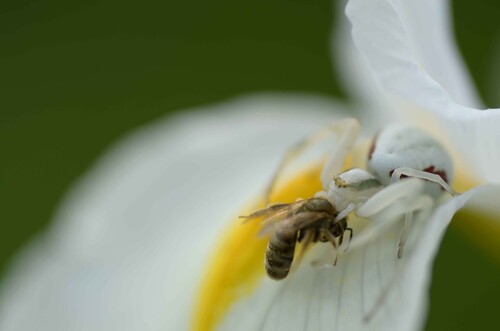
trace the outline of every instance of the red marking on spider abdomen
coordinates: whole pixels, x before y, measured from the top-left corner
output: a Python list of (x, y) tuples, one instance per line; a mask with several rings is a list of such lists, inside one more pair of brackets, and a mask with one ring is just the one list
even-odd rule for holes
[[(443, 170), (439, 170), (435, 168), (436, 167), (432, 165), (428, 167), (422, 170), (422, 171), (438, 175), (439, 176), (447, 183), (448, 183), (448, 180), (446, 172)], [(389, 177), (392, 177), (393, 172), (396, 170), (394, 168), (393, 170), (389, 171)], [(403, 174), (399, 177), (402, 178), (408, 178), (409, 176)]]
[[(394, 174), (395, 169), (394, 169), (390, 171), (389, 172), (389, 177), (392, 177), (393, 172)], [(408, 178), (409, 176), (403, 174), (398, 178)]]
[(443, 170), (434, 169), (436, 168), (432, 165), (428, 167), (422, 170), (429, 173), (435, 174), (439, 176), (447, 183), (448, 183), (448, 180), (446, 172)]

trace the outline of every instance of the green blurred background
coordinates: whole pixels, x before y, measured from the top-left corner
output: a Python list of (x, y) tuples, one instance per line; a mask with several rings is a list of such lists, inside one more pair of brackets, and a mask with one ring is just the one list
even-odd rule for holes
[[(336, 80), (329, 56), (329, 36), (335, 12), (331, 2), (326, 0), (182, 1), (74, 1), (4, 0), (0, 5), (0, 217), (2, 224), (0, 243), (0, 275), (4, 273), (17, 250), (48, 224), (60, 201), (71, 186), (111, 144), (131, 130), (165, 115), (191, 106), (217, 102), (231, 97), (256, 91), (281, 92), (307, 91), (347, 100), (347, 94)], [(500, 295), (500, 260), (485, 253), (453, 226), (447, 233), (435, 265), (427, 330), (466, 330), (492, 327), (497, 324), (498, 302)], [(452, 1), (458, 43), (485, 103), (489, 106), (498, 106), (500, 102), (500, 2), (493, 0), (474, 1)]]

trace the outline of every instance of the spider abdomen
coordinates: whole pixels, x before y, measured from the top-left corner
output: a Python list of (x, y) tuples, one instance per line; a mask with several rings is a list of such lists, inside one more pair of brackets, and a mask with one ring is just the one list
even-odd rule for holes
[[(385, 185), (390, 185), (391, 181), (391, 177), (396, 170), (400, 168), (409, 168), (425, 172), (439, 176), (448, 184), (453, 178), (453, 164), (449, 155), (441, 144), (427, 133), (417, 128), (404, 125), (398, 124), (387, 127), (374, 137), (369, 153), (367, 166), (369, 171), (373, 174)], [(428, 183), (427, 192), (435, 195), (441, 192), (436, 184)], [(399, 178), (408, 177), (404, 175)]]

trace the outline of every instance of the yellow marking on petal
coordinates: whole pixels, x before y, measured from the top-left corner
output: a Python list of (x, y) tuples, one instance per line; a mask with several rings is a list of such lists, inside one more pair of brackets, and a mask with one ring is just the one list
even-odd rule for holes
[(474, 187), (478, 186), (482, 183), (481, 182), (478, 178), (473, 176), (471, 171), (466, 171), (468, 170), (463, 167), (458, 166), (456, 170), (455, 180), (453, 181), (453, 185), (452, 185), (454, 190), (460, 193), (462, 193), (471, 189)]
[[(221, 322), (233, 303), (244, 296), (250, 295), (265, 276), (264, 259), (268, 238), (258, 238), (257, 235), (261, 227), (260, 220), (253, 220), (242, 225), (243, 219), (235, 219), (230, 224), (227, 231), (222, 237), (220, 243), (208, 265), (208, 269), (203, 277), (196, 304), (192, 329), (198, 331), (212, 330)], [(271, 197), (271, 201), (288, 203), (295, 202), (297, 198), (309, 198), (322, 189), (320, 178), (322, 166), (317, 165), (301, 172), (280, 186)], [(262, 202), (242, 211), (240, 215), (247, 215), (253, 211), (265, 207)]]
[[(473, 242), (488, 255), (492, 257), (498, 262), (500, 262), (500, 216), (480, 210), (465, 207), (455, 215), (451, 224), (454, 228), (462, 232), (464, 236)], [(464, 192), (474, 187), (478, 186), (482, 183), (478, 178), (474, 178), (471, 174), (471, 172), (467, 172), (464, 168), (458, 167), (456, 178), (453, 184), (453, 188), (459, 192)]]

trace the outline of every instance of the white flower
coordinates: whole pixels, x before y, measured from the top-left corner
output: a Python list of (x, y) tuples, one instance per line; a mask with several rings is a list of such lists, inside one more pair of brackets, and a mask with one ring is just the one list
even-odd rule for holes
[[(331, 119), (333, 109), (337, 118), (347, 114), (340, 105), (318, 97), (304, 96), (252, 96), (196, 111), (188, 112), (155, 124), (131, 136), (117, 146), (75, 187), (62, 206), (51, 229), (26, 248), (17, 261), (3, 287), (0, 303), (0, 330), (183, 330), (194, 324), (230, 330), (415, 330), (421, 328), (425, 317), (430, 268), (443, 234), (454, 213), (472, 199), (498, 211), (492, 200), (500, 188), (494, 185), (477, 187), (438, 206), (427, 221), (419, 225), (411, 253), (398, 262), (392, 249), (399, 233), (391, 230), (374, 243), (344, 256), (335, 268), (321, 269), (313, 267), (305, 261), (288, 281), (278, 283), (265, 278), (243, 279), (241, 284), (223, 283), (213, 289), (221, 292), (204, 296), (205, 308), (195, 309), (201, 284), (207, 284), (206, 267), (218, 245), (227, 242), (221, 237), (238, 208), (260, 193), (282, 154), (291, 143)], [(339, 38), (344, 54), (347, 82), (364, 100), (357, 107), (371, 106), (372, 113), (364, 111), (363, 119), (369, 131), (380, 128), (386, 121), (426, 115), (443, 140), (452, 151), (458, 167), (469, 169), (470, 174), (486, 183), (500, 183), (499, 165), (500, 115), (499, 110), (477, 110), (478, 102), (454, 48), (449, 28), (447, 1), (351, 0), (346, 12), (353, 27), (354, 50), (346, 34)], [(249, 258), (229, 251), (226, 272), (243, 271)], [(207, 322), (198, 320), (208, 306), (217, 317)], [(377, 304), (382, 305), (368, 324), (362, 319)], [(358, 51), (368, 66), (357, 60)], [(381, 85), (371, 84), (372, 76)], [(251, 246), (251, 237), (243, 246)], [(209, 271), (219, 268), (209, 264)], [(317, 244), (316, 251), (324, 249)]]

